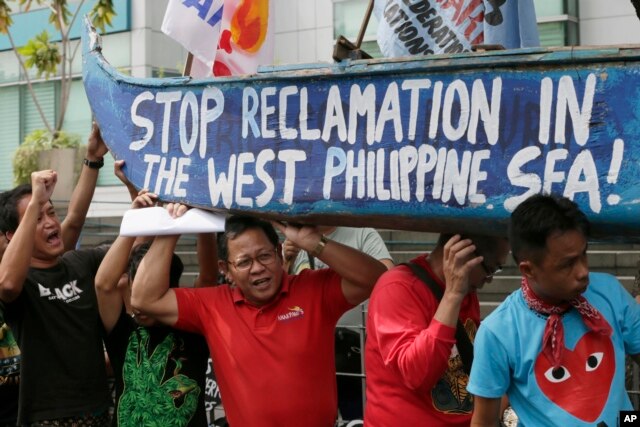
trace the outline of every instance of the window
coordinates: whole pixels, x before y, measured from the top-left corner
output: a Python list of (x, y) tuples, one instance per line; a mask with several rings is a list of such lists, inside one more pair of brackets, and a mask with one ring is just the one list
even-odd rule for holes
[(540, 44), (545, 47), (560, 46), (571, 46), (579, 44), (579, 36), (578, 17), (579, 13), (578, 0), (534, 0), (540, 37)]

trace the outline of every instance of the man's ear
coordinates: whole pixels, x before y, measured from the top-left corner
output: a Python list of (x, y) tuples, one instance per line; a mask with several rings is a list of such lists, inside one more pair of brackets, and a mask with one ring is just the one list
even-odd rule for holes
[(8, 241), (11, 241), (13, 237), (14, 233), (15, 232), (7, 231), (5, 234), (6, 237)]
[(218, 260), (218, 269), (222, 274), (226, 276), (228, 268), (227, 262), (223, 260)]
[(533, 277), (533, 265), (532, 261), (528, 260), (524, 260), (526, 261), (521, 261), (518, 265), (520, 271), (522, 275), (528, 279), (532, 279)]

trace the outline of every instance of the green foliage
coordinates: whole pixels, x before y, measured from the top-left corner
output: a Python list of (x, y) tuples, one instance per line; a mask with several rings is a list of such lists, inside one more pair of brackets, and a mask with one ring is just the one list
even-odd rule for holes
[(43, 31), (28, 41), (26, 45), (18, 49), (19, 53), (26, 58), (25, 65), (28, 69), (35, 66), (38, 72), (38, 77), (44, 75), (47, 79), (56, 73), (57, 67), (61, 61), (60, 53), (58, 47), (54, 44), (49, 42), (49, 34), (45, 31)]
[[(37, 69), (38, 76), (48, 78), (56, 74), (58, 67), (63, 59), (60, 53), (60, 47), (55, 43), (51, 43), (49, 35), (45, 30), (29, 40), (25, 46), (17, 49), (18, 53), (25, 57), (25, 67)], [(57, 30), (67, 32), (67, 27), (80, 9), (70, 10), (67, 0), (35, 0), (38, 5), (47, 4), (52, 12), (49, 16), (49, 22), (54, 25)], [(96, 0), (91, 11), (90, 16), (94, 26), (104, 32), (106, 27), (111, 25), (112, 20), (115, 15), (113, 0)], [(0, 0), (0, 33), (5, 33), (11, 24), (10, 9), (5, 0)], [(20, 4), (27, 10), (32, 6), (33, 0), (20, 0)], [(65, 28), (60, 28), (62, 23)], [(68, 38), (65, 43), (69, 43)]]
[(8, 4), (6, 0), (0, 0), (0, 34), (7, 34), (8, 27), (12, 24), (11, 11), (12, 11)]
[[(67, 0), (51, 0), (51, 13), (49, 17), (49, 22), (58, 30), (62, 29), (61, 28), (60, 22), (61, 20), (65, 27), (68, 25), (73, 15), (70, 11), (67, 4)], [(60, 13), (62, 18), (57, 17)]]
[(16, 185), (30, 183), (30, 179), (31, 173), (38, 170), (38, 161), (39, 153), (43, 151), (55, 148), (76, 148), (81, 146), (81, 139), (79, 135), (68, 133), (64, 131), (57, 132), (57, 137), (54, 138), (52, 134), (46, 130), (40, 129), (32, 132), (26, 136), (24, 142), (16, 151), (13, 158), (14, 181)]
[(94, 27), (98, 29), (104, 33), (106, 26), (111, 26), (112, 22), (112, 18), (116, 15), (114, 8), (112, 0), (97, 0), (89, 14)]

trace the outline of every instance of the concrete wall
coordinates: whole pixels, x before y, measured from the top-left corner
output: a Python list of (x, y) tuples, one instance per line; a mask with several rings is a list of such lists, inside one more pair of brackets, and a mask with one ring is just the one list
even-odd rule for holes
[(629, 44), (640, 43), (640, 19), (636, 16), (634, 8), (629, 0), (614, 0), (610, 1), (594, 0), (579, 0), (580, 16), (580, 39), (581, 45), (598, 45)]
[(316, 62), (331, 62), (333, 45), (333, 0), (274, 0), (276, 22), (275, 27), (275, 64), (286, 64)]

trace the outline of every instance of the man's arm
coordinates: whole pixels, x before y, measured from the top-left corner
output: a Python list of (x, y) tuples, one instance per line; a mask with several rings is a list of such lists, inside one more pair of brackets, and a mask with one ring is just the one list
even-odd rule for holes
[(383, 263), (360, 251), (328, 239), (325, 245), (321, 243), (321, 234), (314, 226), (306, 226), (300, 227), (289, 224), (274, 222), (274, 226), (297, 246), (308, 251), (321, 260), (335, 272), (342, 277), (342, 291), (347, 301), (355, 306), (368, 298), (378, 278), (387, 270)]
[(199, 267), (199, 273), (194, 283), (194, 287), (205, 287), (218, 285), (218, 261), (217, 250), (216, 233), (200, 233), (197, 238), (197, 255)]
[[(101, 263), (95, 278), (95, 286), (99, 312), (102, 322), (106, 332), (110, 333), (115, 326), (121, 313), (123, 306), (122, 294), (120, 292), (117, 285), (121, 277), (126, 271), (131, 250), (136, 241), (135, 237), (129, 237), (119, 236), (111, 246)], [(142, 190), (132, 203), (132, 209), (154, 206), (157, 198), (156, 194), (150, 193), (146, 190)]]
[(416, 290), (412, 287), (416, 285), (421, 292), (425, 285), (421, 283), (412, 284), (409, 273), (405, 273), (406, 281), (397, 276), (400, 271), (383, 275), (376, 286), (380, 288), (375, 291), (369, 303), (368, 339), (377, 341), (381, 359), (386, 367), (398, 373), (398, 381), (413, 390), (431, 390), (447, 370), (452, 347), (455, 343), (455, 329), (440, 324), (433, 319), (431, 314), (435, 311), (437, 302), (434, 296), (429, 304), (416, 297)]
[(446, 287), (442, 298), (434, 315), (434, 319), (445, 325), (456, 328), (462, 302), (470, 290), (469, 277), (471, 270), (481, 263), (482, 258), (475, 256), (475, 247), (470, 239), (465, 239), (463, 241), (459, 235), (454, 235), (445, 245), (443, 251), (443, 269)]
[(113, 330), (122, 311), (123, 305), (122, 295), (119, 291), (117, 285), (120, 278), (126, 271), (129, 255), (135, 241), (135, 237), (129, 237), (119, 236), (111, 246), (101, 263), (95, 278), (95, 286), (99, 312), (105, 330), (108, 334)]
[(501, 398), (486, 398), (478, 396), (474, 396), (474, 409), (471, 423), (471, 427), (498, 427), (499, 425), (501, 404)]
[[(142, 260), (133, 283), (131, 301), (134, 312), (146, 315), (161, 323), (172, 326), (178, 321), (178, 308), (176, 296), (174, 290), (169, 288), (170, 267), (172, 256), (178, 240), (178, 235), (160, 236), (155, 238), (149, 250)], [(173, 217), (179, 217), (187, 211), (187, 206), (176, 204), (168, 204), (167, 211)]]
[(32, 194), (29, 202), (17, 228), (14, 233), (7, 233), (10, 242), (0, 263), (0, 300), (7, 303), (13, 301), (20, 295), (29, 270), (33, 250), (36, 228), (41, 215), (42, 208), (49, 200), (57, 182), (57, 175), (55, 171), (48, 170), (31, 173)]
[(139, 193), (135, 187), (129, 180), (126, 176), (122, 168), (126, 165), (124, 160), (118, 160), (114, 162), (114, 173), (125, 186), (131, 198), (132, 202), (136, 199)]
[[(77, 184), (72, 194), (67, 215), (62, 223), (62, 235), (64, 246), (66, 251), (74, 249), (81, 233), (91, 201), (92, 200), (98, 178), (99, 170), (83, 165), (81, 173)], [(103, 160), (103, 156), (107, 153), (108, 149), (103, 141), (97, 124), (94, 121), (88, 141), (86, 159), (93, 162)]]

